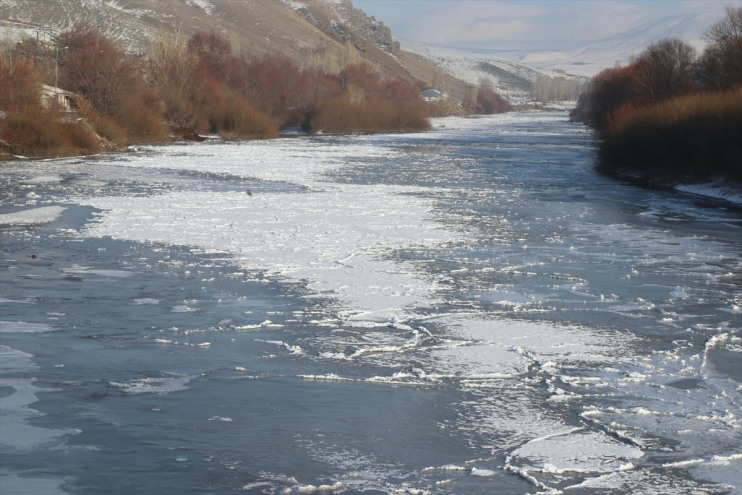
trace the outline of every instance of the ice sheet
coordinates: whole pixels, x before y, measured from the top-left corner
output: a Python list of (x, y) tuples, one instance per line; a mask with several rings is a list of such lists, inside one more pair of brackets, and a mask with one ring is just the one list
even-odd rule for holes
[(41, 207), (23, 210), (17, 212), (0, 214), (0, 225), (12, 225), (45, 224), (56, 220), (67, 208), (60, 206), (44, 206)]
[(130, 395), (147, 394), (165, 395), (166, 394), (186, 389), (189, 381), (194, 378), (193, 376), (173, 375), (165, 375), (163, 376), (149, 377), (134, 379), (127, 382), (110, 382), (112, 386), (119, 388), (125, 393)]
[(42, 323), (31, 323), (19, 321), (10, 321), (0, 320), (0, 333), (31, 333), (48, 332), (56, 330), (53, 326)]
[(155, 197), (124, 197), (90, 198), (87, 203), (106, 211), (97, 223), (87, 228), (87, 235), (194, 246), (231, 252), (246, 268), (267, 270), (271, 274), (296, 280), (306, 280), (317, 294), (337, 298), (350, 309), (349, 316), (365, 313), (365, 319), (386, 321), (401, 315), (400, 309), (410, 306), (424, 306), (434, 303), (435, 283), (421, 279), (409, 268), (382, 259), (386, 250), (417, 244), (431, 244), (449, 242), (455, 238), (453, 233), (442, 230), (426, 218), (432, 208), (430, 201), (415, 196), (416, 188), (380, 186), (350, 186), (300, 195), (260, 194), (177, 192)]

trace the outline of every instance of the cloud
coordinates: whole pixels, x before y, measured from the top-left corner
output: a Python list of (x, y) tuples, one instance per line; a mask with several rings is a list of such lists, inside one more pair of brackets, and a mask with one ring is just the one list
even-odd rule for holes
[(536, 4), (503, 2), (462, 1), (460, 2), (438, 2), (439, 7), (422, 15), (413, 22), (409, 23), (401, 36), (439, 45), (467, 44), (485, 41), (527, 39), (537, 26), (537, 20), (546, 13), (545, 9)]
[(727, 0), (512, 0), (354, 0), (361, 8), (378, 9), (379, 17), (391, 27), (396, 37), (442, 46), (513, 49), (566, 49), (585, 42), (597, 40), (622, 33), (647, 22), (675, 15), (689, 15), (707, 12), (717, 12), (721, 15)]

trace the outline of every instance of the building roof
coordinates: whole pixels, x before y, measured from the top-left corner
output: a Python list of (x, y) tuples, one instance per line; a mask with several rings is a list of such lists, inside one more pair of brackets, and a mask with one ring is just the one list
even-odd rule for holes
[(62, 94), (72, 96), (75, 94), (71, 92), (57, 87), (44, 84), (43, 86), (42, 84), (42, 90), (47, 93), (54, 94)]
[(435, 89), (430, 88), (423, 91), (419, 94), (423, 97), (430, 98), (439, 98), (444, 94), (440, 91)]

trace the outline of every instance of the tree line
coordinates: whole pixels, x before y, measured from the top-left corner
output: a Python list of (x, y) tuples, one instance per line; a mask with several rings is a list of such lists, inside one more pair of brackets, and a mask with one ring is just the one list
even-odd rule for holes
[[(309, 132), (348, 133), (425, 130), (429, 128), (428, 116), (441, 110), (419, 98), (420, 87), (401, 79), (391, 79), (358, 57), (349, 57), (351, 63), (333, 72), (324, 70), (320, 64), (301, 68), (287, 58), (275, 55), (253, 59), (234, 52), (228, 40), (214, 32), (197, 32), (187, 39), (177, 34), (154, 41), (147, 53), (130, 55), (91, 26), (81, 25), (57, 36), (52, 44), (43, 44), (31, 39), (20, 42), (0, 56), (0, 146), (13, 153), (37, 156), (54, 156), (94, 153), (109, 149), (120, 149), (130, 144), (167, 141), (172, 135), (187, 136), (214, 133), (228, 139), (274, 138), (283, 127), (301, 127)], [(44, 106), (40, 97), (43, 82), (52, 84), (74, 93), (77, 118), (71, 121), (57, 105)], [(489, 87), (480, 96), (479, 106), (493, 112), (505, 107)]]
[(606, 69), (593, 78), (573, 114), (573, 119), (586, 121), (598, 131), (600, 139), (600, 169), (609, 173), (638, 176), (660, 185), (669, 183), (706, 180), (714, 176), (722, 176), (742, 182), (742, 58), (742, 7), (727, 6), (722, 19), (706, 31), (707, 46), (699, 57), (690, 45), (676, 38), (669, 38), (650, 45), (626, 66)]
[(576, 101), (583, 92), (584, 81), (576, 78), (564, 77), (549, 77), (540, 73), (532, 84), (531, 95), (532, 99), (544, 103), (554, 101)]

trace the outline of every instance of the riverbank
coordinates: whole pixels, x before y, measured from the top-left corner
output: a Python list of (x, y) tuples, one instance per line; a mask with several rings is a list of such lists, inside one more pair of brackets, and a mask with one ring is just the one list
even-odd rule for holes
[(705, 181), (691, 182), (683, 182), (659, 176), (644, 174), (634, 170), (623, 170), (619, 171), (607, 169), (598, 164), (595, 169), (604, 175), (639, 188), (662, 191), (678, 194), (692, 195), (701, 198), (723, 202), (734, 208), (742, 208), (742, 182), (733, 181), (726, 178), (717, 177)]

